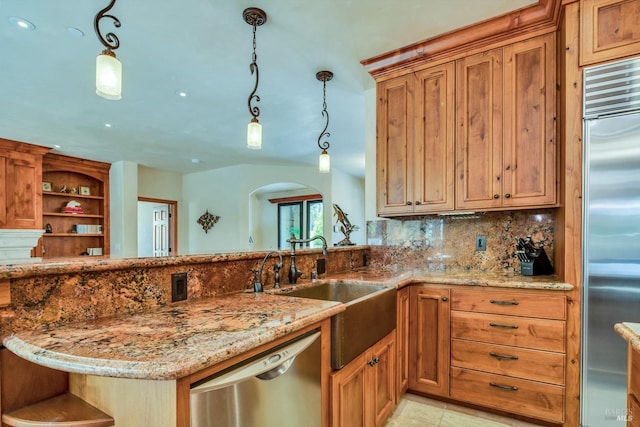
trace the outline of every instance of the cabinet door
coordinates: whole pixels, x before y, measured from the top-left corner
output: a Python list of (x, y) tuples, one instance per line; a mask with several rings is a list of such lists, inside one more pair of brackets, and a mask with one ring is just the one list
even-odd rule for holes
[(499, 48), (464, 58), (456, 62), (456, 119), (457, 123), (456, 142), (456, 209), (495, 208), (502, 205), (502, 110), (503, 105), (502, 92), (503, 77), (502, 72), (502, 49)]
[(410, 293), (410, 340), (409, 389), (430, 394), (448, 396), (449, 367), (450, 363), (449, 289), (428, 287), (412, 286)]
[(368, 390), (366, 376), (370, 367), (367, 363), (369, 354), (365, 352), (340, 370), (333, 373), (331, 377), (331, 425), (334, 427), (363, 427), (367, 426), (367, 414), (366, 397)]
[(527, 207), (556, 204), (556, 167), (557, 163), (555, 115), (555, 69), (555, 34), (550, 34), (506, 46), (504, 50), (504, 112), (503, 183), (502, 202), (504, 207)]
[(398, 291), (397, 296), (397, 311), (396, 334), (397, 362), (397, 394), (396, 401), (407, 391), (408, 386), (409, 370), (408, 366), (409, 362), (409, 295), (410, 287), (405, 287)]
[(29, 153), (11, 152), (2, 158), (4, 165), (0, 169), (4, 169), (5, 179), (1, 182), (6, 196), (5, 201), (6, 215), (4, 219), (4, 224), (0, 224), (3, 228), (16, 229), (42, 229), (42, 210), (40, 201), (42, 192), (42, 175), (40, 161), (41, 156), (35, 156)]
[(410, 160), (411, 141), (414, 137), (414, 88), (415, 78), (413, 73), (379, 83), (377, 88), (377, 210), (380, 215), (413, 212), (413, 193)]
[(455, 80), (454, 75), (455, 69), (454, 62), (444, 64), (423, 70), (416, 74), (417, 84), (415, 104), (416, 112), (416, 129), (413, 150), (414, 180), (415, 188), (413, 196), (414, 208), (415, 213), (425, 213), (449, 211), (454, 209), (454, 137), (455, 123), (454, 94)]
[(581, 0), (581, 34), (580, 40), (581, 66), (634, 55), (640, 53), (640, 0)]
[(396, 401), (395, 396), (396, 391), (395, 386), (396, 365), (395, 360), (395, 348), (394, 333), (391, 333), (373, 347), (371, 373), (373, 386), (372, 389), (374, 391), (371, 396), (376, 421), (372, 424), (378, 427), (382, 427), (395, 408)]

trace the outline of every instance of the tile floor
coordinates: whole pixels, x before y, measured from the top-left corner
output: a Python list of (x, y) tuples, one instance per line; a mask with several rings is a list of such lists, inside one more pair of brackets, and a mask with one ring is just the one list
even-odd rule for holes
[(421, 397), (409, 394), (405, 394), (400, 401), (396, 410), (384, 427), (508, 427), (533, 427), (537, 425), (468, 408)]

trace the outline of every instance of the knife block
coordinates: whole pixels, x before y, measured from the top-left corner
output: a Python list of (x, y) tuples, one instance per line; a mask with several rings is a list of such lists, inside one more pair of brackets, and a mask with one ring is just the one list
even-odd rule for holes
[(532, 257), (531, 261), (521, 261), (521, 274), (526, 276), (543, 275), (549, 275), (554, 273), (553, 267), (546, 253), (542, 247), (536, 257)]

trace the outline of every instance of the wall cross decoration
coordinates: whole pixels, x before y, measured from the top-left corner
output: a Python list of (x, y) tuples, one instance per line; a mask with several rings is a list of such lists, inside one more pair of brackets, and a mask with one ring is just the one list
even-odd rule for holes
[(197, 221), (197, 223), (201, 225), (206, 234), (207, 232), (208, 234), (208, 230), (212, 228), (217, 223), (220, 218), (219, 216), (215, 215), (213, 215), (206, 210), (206, 212), (202, 215), (201, 215)]

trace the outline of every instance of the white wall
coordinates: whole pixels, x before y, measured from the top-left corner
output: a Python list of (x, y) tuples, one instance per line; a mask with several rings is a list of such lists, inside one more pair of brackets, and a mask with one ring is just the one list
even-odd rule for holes
[(111, 257), (117, 258), (124, 257), (137, 257), (137, 201), (138, 195), (137, 164), (125, 161), (112, 163), (110, 171), (110, 235)]
[(365, 91), (365, 185), (365, 219), (368, 221), (377, 219), (376, 200), (376, 87)]
[[(239, 165), (230, 167), (186, 175), (183, 178), (183, 199), (187, 205), (189, 253), (206, 253), (250, 250), (249, 236), (260, 232), (261, 225), (254, 222), (255, 218), (250, 219), (250, 195), (257, 189), (266, 185), (281, 182), (292, 182), (317, 189), (323, 196), (325, 207), (325, 229), (329, 230), (332, 226), (331, 217), (332, 213), (331, 206), (332, 174), (320, 174), (315, 167), (272, 166), (254, 165)], [(212, 214), (221, 216), (219, 222), (206, 234), (196, 222), (207, 208)]]
[[(348, 218), (352, 225), (357, 225), (358, 229), (352, 232), (350, 236), (351, 242), (360, 245), (366, 244), (365, 208), (364, 181), (337, 170), (332, 172), (332, 203), (336, 204), (347, 214)], [(331, 227), (331, 229), (332, 239), (333, 243), (337, 243), (345, 237), (341, 232), (334, 233)], [(337, 221), (337, 217), (333, 215), (333, 205), (325, 206), (325, 214), (330, 213), (334, 225)], [(331, 209), (327, 212), (327, 208)]]

